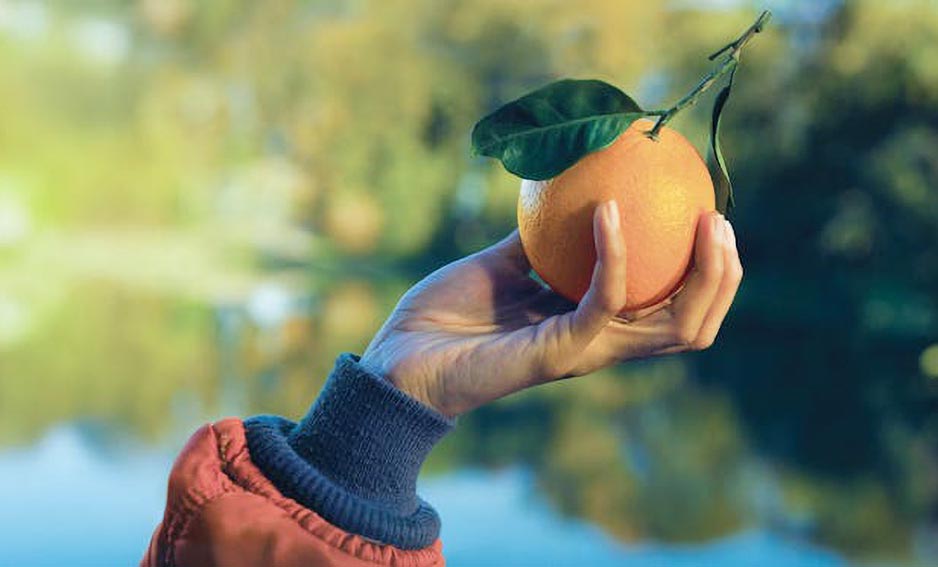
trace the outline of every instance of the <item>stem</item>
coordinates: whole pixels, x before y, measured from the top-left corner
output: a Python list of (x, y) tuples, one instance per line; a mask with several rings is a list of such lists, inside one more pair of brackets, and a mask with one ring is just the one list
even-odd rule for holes
[(771, 12), (765, 9), (754, 23), (735, 40), (709, 56), (709, 60), (714, 60), (729, 50), (728, 55), (718, 66), (707, 75), (686, 95), (670, 108), (664, 111), (656, 111), (655, 115), (659, 113), (659, 118), (652, 129), (647, 134), (649, 138), (656, 140), (662, 127), (670, 121), (675, 115), (686, 107), (695, 104), (701, 95), (711, 87), (720, 77), (736, 68), (742, 48), (746, 45), (753, 36), (761, 31), (771, 18)]

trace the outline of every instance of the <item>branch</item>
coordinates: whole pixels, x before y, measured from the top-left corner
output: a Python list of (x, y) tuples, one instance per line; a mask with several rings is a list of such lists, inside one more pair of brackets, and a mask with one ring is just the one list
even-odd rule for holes
[(718, 67), (705, 76), (692, 90), (669, 109), (663, 112), (654, 126), (647, 134), (652, 139), (656, 140), (661, 128), (679, 112), (686, 107), (695, 104), (701, 95), (711, 87), (720, 77), (736, 68), (738, 64), (740, 52), (753, 36), (761, 31), (771, 18), (771, 11), (765, 10), (760, 15), (755, 22), (736, 39), (708, 57), (712, 61), (729, 50), (729, 55), (720, 63)]

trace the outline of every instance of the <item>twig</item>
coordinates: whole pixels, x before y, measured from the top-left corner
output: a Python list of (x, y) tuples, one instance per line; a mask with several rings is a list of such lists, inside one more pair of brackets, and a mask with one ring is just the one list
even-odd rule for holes
[(705, 76), (693, 89), (673, 106), (665, 111), (654, 111), (659, 118), (652, 129), (646, 134), (652, 139), (656, 140), (661, 128), (679, 112), (686, 107), (695, 104), (701, 95), (711, 87), (720, 77), (734, 69), (738, 64), (741, 50), (753, 36), (761, 31), (771, 18), (770, 10), (764, 10), (755, 22), (736, 39), (708, 57), (711, 61), (730, 50), (729, 55), (720, 63), (718, 67)]

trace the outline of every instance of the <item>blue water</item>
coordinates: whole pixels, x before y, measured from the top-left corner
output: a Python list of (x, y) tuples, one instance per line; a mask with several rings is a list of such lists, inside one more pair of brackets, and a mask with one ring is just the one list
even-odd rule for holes
[[(172, 451), (142, 450), (133, 446), (95, 446), (74, 426), (54, 430), (32, 447), (0, 453), (0, 498), (0, 565), (14, 567), (63, 566), (119, 566), (136, 564), (148, 542), (152, 530), (161, 517), (166, 477), (173, 459)], [(467, 470), (422, 480), (420, 493), (437, 507), (443, 518), (444, 547), (450, 567), (551, 565), (556, 566), (679, 566), (689, 565), (819, 567), (846, 565), (845, 561), (833, 552), (803, 545), (765, 532), (749, 531), (703, 545), (621, 544), (588, 523), (560, 517), (535, 493), (531, 476), (519, 468), (500, 471)]]

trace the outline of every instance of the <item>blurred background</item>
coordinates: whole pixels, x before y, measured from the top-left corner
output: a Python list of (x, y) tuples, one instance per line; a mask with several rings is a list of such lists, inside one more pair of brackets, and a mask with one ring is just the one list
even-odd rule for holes
[[(615, 83), (648, 108), (667, 107), (711, 68), (705, 57), (741, 32), (765, 6), (775, 11), (772, 25), (748, 46), (723, 122), (724, 146), (737, 191), (736, 225), (747, 276), (718, 342), (708, 352), (639, 363), (523, 393), (471, 413), (435, 451), (421, 478), (421, 492), (444, 516), (444, 542), (451, 565), (935, 565), (938, 558), (938, 4), (932, 1), (543, 0), (265, 0), (0, 0), (0, 565), (130, 565), (138, 561), (162, 512), (166, 476), (175, 453), (193, 430), (207, 420), (269, 412), (299, 418), (315, 396), (338, 353), (360, 352), (405, 289), (430, 270), (497, 240), (513, 228), (518, 182), (496, 162), (469, 157), (468, 134), (474, 121), (500, 104), (558, 77), (600, 78)], [(672, 123), (704, 149), (712, 97)]]

